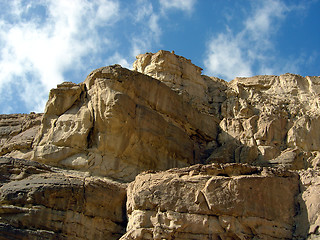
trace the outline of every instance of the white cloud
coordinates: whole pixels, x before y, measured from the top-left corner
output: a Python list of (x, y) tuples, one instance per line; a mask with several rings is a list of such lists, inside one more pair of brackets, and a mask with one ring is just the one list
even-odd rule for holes
[(147, 51), (150, 48), (151, 44), (147, 39), (147, 36), (145, 39), (141, 39), (141, 37), (137, 36), (135, 38), (134, 36), (131, 43), (132, 43), (131, 55), (134, 56), (136, 56)]
[(267, 51), (272, 51), (273, 47), (271, 40), (272, 35), (276, 33), (280, 24), (280, 20), (284, 19), (285, 15), (290, 9), (279, 0), (272, 0), (252, 4), (256, 4), (253, 9), (253, 14), (249, 14), (249, 17), (243, 21), (244, 25), (243, 29), (237, 33), (233, 33), (229, 30), (209, 40), (206, 56), (204, 63), (206, 70), (206, 74), (222, 77), (230, 80), (237, 76), (250, 76), (253, 74), (267, 74), (264, 71), (275, 74), (279, 71), (279, 67), (268, 66), (268, 62), (272, 57)]
[(205, 66), (211, 73), (218, 74), (231, 80), (234, 76), (248, 76), (252, 75), (251, 64), (250, 60), (246, 59), (243, 53), (241, 43), (242, 40), (235, 37), (230, 33), (225, 34), (221, 34), (216, 38), (212, 39), (209, 44), (208, 51), (209, 53), (205, 62)]
[(121, 56), (117, 51), (115, 54), (110, 57), (106, 60), (106, 64), (104, 65), (108, 65), (119, 64), (123, 67), (125, 68), (132, 69), (132, 66), (125, 57)]
[(178, 9), (180, 10), (189, 12), (193, 10), (193, 7), (196, 1), (197, 0), (159, 0), (159, 2), (163, 9), (172, 9), (170, 8)]
[(158, 22), (159, 20), (159, 16), (155, 14), (153, 14), (150, 16), (149, 23), (149, 27), (151, 31), (154, 36), (154, 38), (158, 41), (161, 34), (161, 29)]
[[(117, 1), (113, 0), (102, 0), (96, 1), (82, 0), (64, 1), (66, 0), (44, 1), (31, 1), (26, 5), (20, 0), (14, 0), (7, 3), (10, 17), (0, 17), (0, 31), (1, 47), (0, 70), (0, 94), (5, 95), (8, 88), (12, 88), (14, 83), (20, 87), (17, 93), (19, 98), (32, 110), (39, 111), (43, 111), (44, 102), (47, 100), (48, 91), (64, 80), (63, 74), (68, 70), (80, 68), (86, 63), (84, 58), (90, 53), (98, 53), (108, 42), (108, 34), (98, 38), (98, 29), (115, 23), (119, 17), (119, 5)], [(45, 9), (45, 14), (35, 11), (36, 7)]]
[(140, 22), (149, 16), (153, 13), (153, 6), (151, 2), (144, 0), (137, 0), (136, 5), (136, 12), (134, 12), (134, 17), (136, 22)]
[(133, 35), (131, 41), (131, 55), (135, 57), (137, 55), (149, 51), (153, 43), (159, 44), (161, 35), (162, 34), (162, 30), (159, 23), (160, 18), (160, 14), (155, 11), (152, 4), (147, 0), (137, 0), (135, 7), (136, 11), (132, 17), (134, 18), (136, 26), (136, 30)]
[(285, 4), (277, 0), (271, 0), (273, 1), (264, 2), (264, 5), (257, 7), (253, 16), (246, 19), (245, 24), (245, 28), (242, 33), (245, 34), (261, 45), (270, 44), (268, 41), (271, 35), (277, 31), (279, 26), (277, 22), (285, 17), (285, 13), (290, 10)]

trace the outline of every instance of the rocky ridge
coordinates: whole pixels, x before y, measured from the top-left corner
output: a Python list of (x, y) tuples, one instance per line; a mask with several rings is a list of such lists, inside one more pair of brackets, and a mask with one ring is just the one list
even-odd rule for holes
[[(83, 83), (77, 84), (66, 82), (51, 90), (44, 114), (0, 115), (0, 169), (2, 173), (0, 192), (0, 239), (166, 239), (315, 239), (319, 237), (320, 185), (319, 173), (320, 133), (317, 128), (320, 114), (319, 109), (320, 77), (303, 77), (292, 74), (277, 76), (258, 76), (247, 78), (237, 78), (230, 82), (200, 74), (202, 70), (183, 57), (162, 50), (154, 54), (148, 53), (137, 56), (133, 72), (118, 65), (100, 68), (90, 73)], [(18, 160), (11, 157), (27, 159)]]

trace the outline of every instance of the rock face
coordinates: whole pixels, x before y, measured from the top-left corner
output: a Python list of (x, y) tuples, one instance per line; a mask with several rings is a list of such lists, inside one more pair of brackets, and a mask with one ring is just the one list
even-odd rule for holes
[[(30, 118), (30, 124), (20, 125), (9, 130), (5, 127), (2, 136), (6, 136), (7, 131), (13, 131), (9, 138), (2, 139), (1, 155), (25, 158), (53, 165), (90, 172), (96, 175), (107, 176), (124, 181), (132, 181), (139, 172), (150, 169), (159, 170), (188, 166), (197, 163), (226, 163), (233, 162), (264, 166), (284, 166), (289, 169), (306, 169), (310, 167), (317, 167), (320, 163), (320, 133), (316, 130), (320, 122), (319, 100), (320, 88), (320, 77), (303, 77), (292, 74), (286, 74), (279, 76), (257, 76), (249, 78), (238, 78), (228, 83), (220, 79), (201, 75), (201, 69), (183, 57), (162, 50), (155, 54), (149, 53), (139, 55), (134, 65), (135, 71), (130, 71), (117, 65), (94, 70), (83, 83), (77, 84), (66, 82), (51, 90), (38, 136), (34, 139), (39, 126), (40, 115), (20, 116), (19, 119)], [(12, 121), (12, 116), (5, 121)]]
[(202, 112), (216, 116), (219, 120), (219, 133), (215, 142), (206, 145), (207, 152), (212, 154), (204, 161), (208, 163), (215, 162), (225, 163), (230, 162), (238, 162), (264, 166), (281, 165), (291, 169), (299, 169), (317, 166), (319, 164), (320, 132), (315, 130), (320, 122), (320, 77), (303, 77), (292, 74), (286, 74), (279, 76), (258, 76), (247, 78), (237, 78), (228, 83), (220, 79), (201, 75), (201, 68), (194, 65), (189, 60), (166, 51), (160, 51), (154, 54), (148, 53), (139, 55), (134, 65), (135, 70), (156, 78), (165, 83), (180, 94), (185, 94), (185, 101), (189, 102), (196, 108)]
[(212, 115), (201, 113), (195, 109), (180, 96), (164, 84), (157, 80), (137, 72), (133, 72), (116, 65), (95, 70), (88, 76), (83, 84), (64, 83), (51, 91), (44, 115), (40, 133), (35, 142), (33, 160), (59, 166), (88, 171), (92, 173), (126, 181), (131, 181), (141, 171), (150, 169), (161, 170), (177, 167), (181, 167), (200, 162), (205, 154), (204, 146), (215, 139), (217, 134), (217, 119)]
[[(65, 82), (51, 90), (44, 114), (24, 114), (0, 115), (0, 224), (0, 239), (268, 239), (318, 239), (320, 234), (319, 202), (320, 196), (320, 132), (318, 128), (320, 121), (320, 77), (303, 77), (292, 74), (277, 76), (256, 76), (248, 78), (237, 78), (228, 83), (218, 78), (201, 75), (201, 69), (183, 57), (162, 50), (157, 53), (148, 53), (137, 56), (133, 71), (115, 65), (94, 70), (81, 84)], [(10, 157), (27, 159), (34, 161), (18, 160)]]
[(195, 165), (189, 168), (169, 170), (165, 172), (140, 174), (128, 187), (128, 195), (127, 208), (129, 220), (126, 234), (121, 239), (292, 239), (295, 226), (295, 221), (294, 217), (296, 213), (295, 198), (299, 191), (298, 174), (283, 171), (245, 165), (234, 164), (224, 165), (212, 164), (214, 165)]
[[(233, 160), (237, 162), (245, 162), (260, 165), (282, 165), (292, 169), (300, 169), (317, 166), (319, 163), (319, 146), (320, 132), (315, 130), (319, 120), (320, 115), (318, 104), (320, 100), (319, 95), (319, 91), (320, 77), (308, 77), (304, 78), (300, 76), (292, 74), (285, 74), (280, 76), (257, 76), (249, 78), (237, 78), (228, 84), (227, 99), (221, 105), (221, 120), (220, 124), (221, 132), (218, 137), (219, 143), (223, 147), (214, 152), (208, 161), (216, 161), (227, 162), (231, 160), (230, 155), (234, 155)], [(226, 157), (221, 159), (220, 152), (227, 152)]]
[(297, 235), (304, 236), (308, 236), (308, 239), (319, 239), (320, 235), (320, 215), (319, 217), (320, 209), (320, 171), (313, 169), (307, 169), (309, 170), (304, 170), (300, 172), (300, 186), (301, 192), (298, 197), (298, 201), (301, 209), (299, 214), (297, 216)]
[(40, 127), (41, 122), (42, 114), (30, 113), (32, 114), (20, 114), (0, 115), (0, 156), (4, 155), (23, 158), (30, 158), (32, 154), (32, 144), (37, 133)]
[(101, 178), (87, 176), (75, 172), (58, 169), (31, 161), (20, 160), (11, 158), (0, 158), (0, 171), (1, 175), (0, 184), (0, 239), (119, 239), (125, 231), (126, 221), (125, 205), (126, 195), (126, 186), (112, 181)]

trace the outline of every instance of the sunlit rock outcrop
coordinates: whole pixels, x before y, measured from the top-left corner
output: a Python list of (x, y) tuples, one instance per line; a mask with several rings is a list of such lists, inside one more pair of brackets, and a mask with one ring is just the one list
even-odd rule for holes
[(82, 173), (53, 168), (47, 165), (37, 163), (37, 162), (0, 157), (0, 164), (0, 239), (119, 239), (125, 231), (126, 221), (125, 205), (126, 197), (126, 186), (103, 178), (87, 176)]
[(42, 114), (31, 113), (29, 114), (11, 114), (7, 115), (1, 114), (0, 117), (0, 156), (4, 155), (9, 156), (29, 159), (32, 155), (32, 146), (34, 139), (38, 132), (41, 124)]
[(211, 165), (196, 165), (186, 168), (169, 170), (165, 172), (140, 174), (128, 187), (127, 209), (129, 218), (126, 234), (120, 239), (235, 239), (292, 239), (295, 226), (296, 202), (295, 197), (299, 191), (298, 174), (284, 171), (238, 164), (230, 164), (222, 165), (215, 164)]
[(320, 136), (320, 77), (304, 77), (289, 73), (278, 76), (257, 76), (245, 78), (237, 78), (230, 82), (201, 74), (201, 68), (196, 66), (189, 60), (171, 52), (162, 51), (138, 55), (132, 71), (115, 65), (95, 70), (81, 83), (64, 82), (51, 90), (44, 114), (24, 114), (0, 115), (0, 239), (21, 239), (217, 239), (318, 239), (320, 226), (319, 216)]
[(53, 165), (88, 171), (96, 175), (107, 176), (126, 181), (132, 180), (141, 171), (150, 169), (163, 170), (175, 167), (181, 167), (199, 163), (204, 160), (206, 143), (215, 140), (217, 135), (217, 119), (212, 115), (201, 113), (167, 86), (158, 80), (137, 72), (133, 72), (116, 65), (99, 69), (92, 72), (82, 84), (64, 83), (51, 91), (44, 115), (40, 132), (35, 142), (33, 160)]

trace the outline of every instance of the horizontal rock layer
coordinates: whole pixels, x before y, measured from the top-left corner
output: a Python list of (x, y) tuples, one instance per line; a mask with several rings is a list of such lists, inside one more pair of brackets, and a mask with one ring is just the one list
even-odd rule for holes
[(30, 159), (32, 154), (32, 146), (34, 139), (38, 132), (40, 128), (42, 116), (44, 114), (29, 113), (31, 114), (11, 114), (7, 115), (1, 114), (0, 117), (0, 156), (4, 155), (8, 156), (24, 158)]
[(103, 178), (86, 176), (85, 174), (76, 172), (53, 168), (49, 166), (31, 161), (0, 157), (0, 162), (0, 235), (0, 239), (119, 239), (121, 235), (125, 232), (126, 220), (125, 204), (126, 198), (126, 186)]
[(248, 239), (292, 239), (295, 227), (296, 203), (295, 197), (299, 192), (299, 181), (298, 174), (279, 170), (235, 164), (223, 165), (214, 164), (212, 165), (195, 165), (189, 168), (169, 170), (165, 172), (140, 174), (128, 187), (128, 194), (127, 209), (129, 220), (126, 235), (121, 239)]

